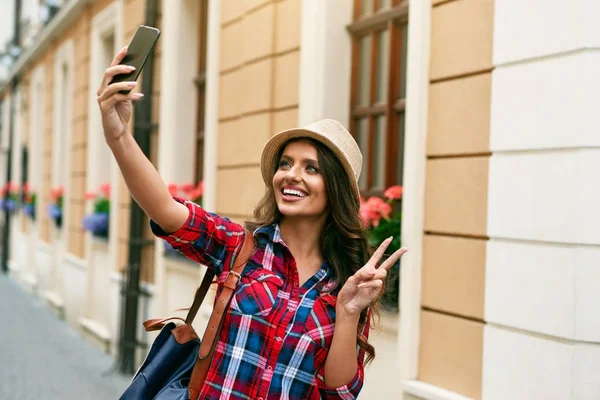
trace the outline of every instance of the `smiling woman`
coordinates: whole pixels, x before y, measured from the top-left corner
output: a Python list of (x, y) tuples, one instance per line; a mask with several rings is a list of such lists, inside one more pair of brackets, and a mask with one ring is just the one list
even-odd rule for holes
[[(406, 250), (402, 249), (377, 266), (392, 239), (385, 240), (372, 256), (359, 214), (360, 202), (358, 183), (362, 165), (360, 149), (348, 131), (337, 121), (323, 119), (303, 128), (284, 131), (273, 136), (264, 147), (261, 159), (261, 172), (268, 189), (254, 211), (254, 219), (243, 226), (205, 210), (198, 204), (172, 195), (156, 170), (137, 145), (127, 128), (131, 110), (131, 101), (141, 98), (138, 93), (120, 94), (128, 82), (108, 84), (114, 75), (123, 72), (126, 66), (118, 65), (125, 53), (125, 49), (117, 54), (98, 91), (98, 97), (106, 141), (113, 153), (133, 198), (150, 217), (153, 232), (185, 256), (208, 267), (216, 275), (219, 294), (227, 288), (234, 291), (223, 322), (205, 378), (198, 380), (191, 370), (167, 382), (147, 382), (143, 365), (123, 399), (153, 398), (166, 400), (163, 394), (176, 392), (186, 399), (188, 390), (192, 398), (218, 398), (225, 392), (232, 399), (354, 399), (360, 393), (364, 378), (364, 364), (374, 358), (374, 348), (368, 341), (372, 315), (376, 314), (387, 272)], [(247, 258), (243, 250), (249, 242), (254, 242), (253, 253)], [(240, 253), (245, 265), (240, 275), (238, 271)], [(200, 382), (197, 393), (190, 383)], [(175, 329), (166, 333), (177, 337)]]
[(319, 173), (317, 150), (316, 146), (307, 141), (299, 140), (287, 144), (280, 159), (278, 168), (274, 175), (273, 180), (274, 193), (278, 208), (282, 214), (289, 218), (302, 217), (325, 218), (327, 199), (323, 175)]

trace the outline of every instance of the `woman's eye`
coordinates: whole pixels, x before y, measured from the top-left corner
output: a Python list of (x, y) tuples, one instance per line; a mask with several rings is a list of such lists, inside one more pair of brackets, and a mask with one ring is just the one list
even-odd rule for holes
[(290, 165), (290, 163), (289, 162), (285, 160), (281, 160), (279, 163), (279, 168), (289, 167)]
[(317, 173), (319, 172), (318, 168), (312, 165), (308, 165), (307, 167), (307, 171), (308, 170), (312, 172)]

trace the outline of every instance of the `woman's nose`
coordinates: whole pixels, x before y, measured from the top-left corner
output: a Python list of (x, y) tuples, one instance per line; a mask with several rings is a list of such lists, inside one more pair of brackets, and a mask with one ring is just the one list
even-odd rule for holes
[(285, 176), (285, 178), (289, 181), (293, 181), (295, 182), (300, 180), (300, 176), (301, 172), (299, 166), (292, 166), (287, 172)]

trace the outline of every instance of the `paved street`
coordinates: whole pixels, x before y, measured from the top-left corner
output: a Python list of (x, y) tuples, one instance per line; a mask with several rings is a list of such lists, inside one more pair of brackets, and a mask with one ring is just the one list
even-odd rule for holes
[(42, 399), (46, 400), (95, 399), (117, 399), (130, 380), (115, 373), (103, 374), (110, 369), (113, 363), (111, 358), (91, 346), (64, 322), (56, 318), (37, 300), (25, 292), (10, 278), (0, 273), (0, 400), (25, 400)]

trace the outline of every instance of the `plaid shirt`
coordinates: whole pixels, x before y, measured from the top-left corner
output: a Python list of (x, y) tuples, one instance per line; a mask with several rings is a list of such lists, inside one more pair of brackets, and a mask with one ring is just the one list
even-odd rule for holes
[[(215, 356), (201, 394), (201, 398), (218, 399), (356, 399), (362, 387), (364, 375), (363, 365), (364, 351), (357, 347), (358, 371), (354, 378), (344, 386), (335, 389), (324, 385), (323, 368), (334, 334), (336, 295), (324, 292), (333, 285), (332, 270), (325, 262), (317, 273), (300, 286), (295, 259), (282, 239), (278, 225), (258, 228), (254, 233), (257, 250), (244, 269), (243, 276), (229, 307), (216, 349)], [(205, 210), (193, 203), (175, 199), (187, 205), (190, 212), (187, 222), (178, 231), (168, 235), (155, 222), (151, 223), (154, 234), (164, 239), (183, 255), (214, 270), (219, 284), (223, 283), (239, 252), (246, 232), (242, 226)], [(368, 337), (368, 326), (363, 333)]]

